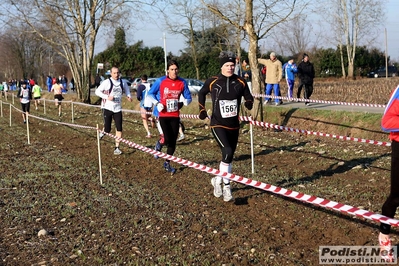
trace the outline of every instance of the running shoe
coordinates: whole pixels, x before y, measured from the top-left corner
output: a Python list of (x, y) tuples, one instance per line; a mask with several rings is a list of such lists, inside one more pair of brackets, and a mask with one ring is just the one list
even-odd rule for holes
[(231, 189), (230, 185), (226, 185), (226, 183), (223, 188), (223, 199), (226, 203), (227, 202), (234, 200), (233, 195), (232, 197)]
[(180, 134), (179, 139), (178, 137), (177, 141), (182, 141), (185, 137), (185, 135), (184, 134)]
[(211, 179), (211, 183), (214, 188), (214, 192), (213, 192), (215, 197), (219, 198), (220, 197), (223, 195), (222, 187), (221, 183), (217, 184), (216, 181), (216, 177), (214, 177)]
[(114, 151), (114, 155), (121, 155), (122, 153), (122, 151), (117, 147), (115, 147)]
[(104, 137), (105, 133), (101, 132), (100, 131), (99, 138), (100, 140)]
[(172, 176), (176, 171), (176, 169), (170, 166), (170, 162), (165, 161), (163, 165), (163, 166), (166, 171), (171, 173)]
[[(153, 148), (157, 151), (161, 151), (162, 147), (160, 142), (159, 139), (156, 143), (155, 148)], [(158, 155), (154, 155), (154, 158), (157, 159), (160, 157)]]

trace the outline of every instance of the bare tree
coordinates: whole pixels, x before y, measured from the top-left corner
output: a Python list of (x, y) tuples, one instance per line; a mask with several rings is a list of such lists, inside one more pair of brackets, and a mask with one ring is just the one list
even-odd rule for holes
[[(328, 19), (331, 23), (335, 34), (335, 39), (339, 48), (341, 60), (342, 72), (342, 77), (354, 78), (354, 63), (356, 51), (356, 47), (360, 41), (368, 42), (372, 39), (375, 39), (377, 35), (372, 33), (379, 27), (375, 27), (385, 20), (382, 10), (383, 0), (334, 0), (327, 2), (328, 10), (323, 14), (328, 14)], [(347, 76), (345, 70), (343, 46), (346, 46), (347, 66)]]
[(26, 25), (26, 32), (30, 32), (37, 36), (51, 47), (53, 52), (65, 58), (72, 73), (77, 91), (78, 98), (86, 102), (90, 102), (90, 93), (89, 86), (91, 78), (91, 70), (93, 67), (93, 59), (96, 40), (100, 27), (111, 21), (115, 24), (121, 15), (126, 13), (119, 12), (122, 6), (132, 2), (131, 0), (65, 0), (60, 2), (59, 0), (5, 0), (2, 4), (4, 8), (15, 10), (15, 12), (10, 12), (10, 21), (18, 21)]
[[(297, 0), (286, 0), (264, 1), (245, 0), (242, 10), (244, 10), (245, 14), (243, 21), (236, 21), (237, 15), (234, 15), (234, 10), (230, 8), (230, 7), (235, 5), (229, 2), (218, 3), (201, 0), (204, 5), (213, 13), (233, 26), (240, 31), (244, 32), (249, 42), (248, 57), (250, 63), (252, 74), (252, 90), (254, 94), (260, 94), (261, 82), (257, 61), (258, 47), (258, 41), (263, 38), (276, 26), (285, 21), (296, 11), (300, 12), (305, 7), (307, 3), (297, 4)], [(256, 119), (258, 115), (261, 107), (261, 99), (256, 96), (252, 116)]]
[(314, 44), (319, 43), (320, 33), (316, 33), (314, 26), (310, 24), (307, 16), (298, 15), (289, 20), (278, 25), (274, 31), (275, 40), (282, 54), (295, 55), (309, 51)]
[[(168, 31), (175, 34), (180, 34), (184, 36), (188, 41), (190, 49), (190, 53), (192, 57), (194, 66), (196, 70), (196, 78), (199, 79), (200, 73), (199, 74), (198, 53), (195, 41), (195, 34), (197, 26), (200, 22), (202, 18), (203, 7), (197, 1), (193, 0), (181, 0), (177, 1), (163, 3), (161, 1), (158, 5), (160, 10), (163, 14)], [(160, 4), (165, 4), (161, 6)]]
[(1, 35), (0, 40), (0, 73), (3, 73), (0, 77), (0, 81), (11, 79), (18, 77), (23, 77), (22, 68), (19, 63), (18, 56), (19, 52), (18, 45), (19, 43), (15, 41), (12, 35), (10, 37), (8, 32), (6, 32)]

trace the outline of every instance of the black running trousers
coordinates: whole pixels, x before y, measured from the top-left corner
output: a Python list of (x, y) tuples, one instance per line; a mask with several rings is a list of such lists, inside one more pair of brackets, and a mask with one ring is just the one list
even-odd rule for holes
[[(382, 207), (382, 215), (392, 218), (394, 217), (396, 210), (399, 205), (399, 142), (392, 141), (391, 146), (391, 164), (390, 181), (391, 185), (390, 189), (390, 193), (388, 197)], [(381, 222), (380, 227), (380, 232), (384, 234), (390, 234), (390, 225)]]
[(167, 154), (169, 155), (173, 155), (175, 151), (176, 147), (177, 138), (179, 133), (179, 124), (180, 118), (178, 117), (159, 117), (159, 121), (164, 135), (164, 143), (161, 145), (166, 145), (167, 147)]
[(229, 164), (232, 162), (234, 154), (235, 151), (237, 146), (239, 133), (239, 129), (229, 129), (221, 127), (212, 127), (211, 131), (215, 138), (222, 152), (222, 162)]

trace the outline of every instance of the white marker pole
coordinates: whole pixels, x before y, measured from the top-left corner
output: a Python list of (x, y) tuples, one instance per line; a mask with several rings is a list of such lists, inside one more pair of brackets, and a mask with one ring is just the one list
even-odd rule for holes
[(254, 174), (254, 155), (253, 138), (253, 130), (252, 117), (248, 118), (250, 119), (250, 133), (251, 149), (251, 162), (252, 170), (252, 174)]
[(10, 103), (10, 109), (9, 113), (10, 123), (9, 125), (11, 128), (12, 124), (12, 106)]
[(101, 157), (100, 140), (100, 138), (99, 133), (100, 135), (98, 124), (97, 125), (97, 138), (98, 152), (99, 168), (100, 180), (100, 184), (102, 185), (103, 183), (102, 178), (102, 174)]
[(71, 101), (71, 105), (72, 119), (72, 123), (74, 123), (74, 108), (73, 101)]
[(26, 111), (25, 113), (26, 117), (26, 121), (27, 133), (28, 144), (30, 144), (30, 140), (29, 127), (29, 115)]

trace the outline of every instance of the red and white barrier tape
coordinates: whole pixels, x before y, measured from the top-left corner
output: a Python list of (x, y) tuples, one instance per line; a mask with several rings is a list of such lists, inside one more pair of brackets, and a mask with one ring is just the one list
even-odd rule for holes
[(96, 130), (96, 128), (92, 126), (85, 126), (77, 124), (73, 124), (59, 121), (56, 121), (40, 117), (29, 114), (29, 118), (32, 117), (36, 119), (44, 121), (51, 122), (67, 126), (79, 128), (88, 129), (92, 129)]
[(342, 140), (351, 141), (370, 144), (384, 146), (391, 146), (391, 142), (378, 141), (359, 138), (342, 136), (338, 135), (331, 134), (304, 130), (291, 128), (283, 126), (275, 125), (273, 124), (256, 121), (250, 121), (251, 124), (258, 126), (277, 129), (280, 130), (285, 130), (285, 131), (301, 133), (309, 135), (320, 136), (325, 137), (329, 137)]
[[(215, 175), (220, 175), (233, 181), (239, 183), (259, 189), (307, 203), (341, 212), (346, 213), (378, 222), (389, 224), (393, 226), (399, 226), (399, 220), (391, 218), (352, 206), (305, 194), (279, 187), (233, 174), (224, 172), (206, 166), (173, 156), (162, 153), (127, 140), (102, 131), (92, 127), (60, 122), (55, 122), (57, 123), (69, 126), (90, 129), (94, 129), (104, 133), (105, 134), (126, 144), (131, 147), (153, 155), (155, 155), (195, 169)], [(34, 116), (31, 117), (45, 121), (54, 122), (54, 121)], [(243, 119), (252, 122), (256, 122), (245, 116)]]
[[(359, 138), (342, 136), (338, 135), (331, 134), (311, 131), (292, 128), (277, 125), (258, 121), (254, 121), (251, 117), (244, 116), (241, 116), (238, 118), (242, 121), (246, 121), (256, 126), (270, 128), (287, 131), (292, 132), (301, 133), (309, 135), (313, 135), (317, 136), (328, 137), (334, 138), (342, 140), (358, 142), (383, 146), (391, 146), (391, 142), (378, 141)], [(180, 117), (182, 118), (195, 119), (199, 119), (199, 115), (191, 115), (181, 114)]]
[(291, 98), (279, 96), (275, 96), (263, 94), (251, 94), (255, 97), (270, 98), (277, 99), (281, 99), (297, 101), (303, 102), (322, 103), (327, 104), (342, 105), (349, 106), (366, 107), (370, 107), (383, 108), (387, 107), (385, 105), (375, 104), (355, 103), (342, 102), (334, 101), (315, 100), (311, 99), (295, 98)]
[[(378, 141), (372, 140), (353, 137), (342, 136), (333, 134), (325, 133), (318, 132), (305, 130), (286, 127), (273, 124), (265, 122), (255, 121), (250, 117), (245, 116), (241, 116), (238, 118), (242, 121), (246, 121), (256, 126), (275, 129), (280, 130), (305, 134), (323, 137), (328, 137), (347, 141), (351, 141), (376, 145), (383, 146), (387, 146), (387, 147), (391, 146), (391, 142), (383, 141)], [(199, 119), (199, 115), (187, 114), (180, 114), (180, 118), (187, 119)], [(122, 110), (128, 112), (141, 114), (141, 111), (133, 110)], [(75, 124), (70, 124), (61, 122), (58, 123), (71, 126)], [(13, 108), (21, 112), (23, 112), (16, 108), (11, 104), (10, 104)], [(150, 112), (146, 112), (146, 114), (151, 114)], [(45, 120), (43, 117), (39, 119)], [(52, 121), (51, 119), (46, 121)], [(40, 117), (34, 117), (39, 118)], [(87, 105), (90, 106), (92, 105)]]
[(279, 187), (233, 174), (220, 171), (216, 169), (180, 158), (166, 154), (121, 138), (115, 136), (111, 134), (103, 132), (107, 135), (124, 143), (131, 147), (153, 155), (156, 155), (161, 158), (167, 159), (186, 166), (208, 173), (214, 175), (219, 175), (228, 178), (233, 181), (239, 183), (266, 191), (286, 197), (318, 206), (349, 214), (379, 222), (385, 223), (394, 226), (399, 226), (399, 220), (391, 218), (362, 209), (348, 205), (313, 196)]
[[(140, 114), (144, 113), (150, 115), (152, 115), (152, 112), (143, 112), (140, 110), (134, 110), (126, 109), (122, 109), (123, 112), (132, 113), (136, 113)], [(101, 105), (92, 105), (78, 102), (74, 102), (74, 104), (77, 104), (89, 107), (94, 107), (92, 106), (99, 108), (101, 108)]]

